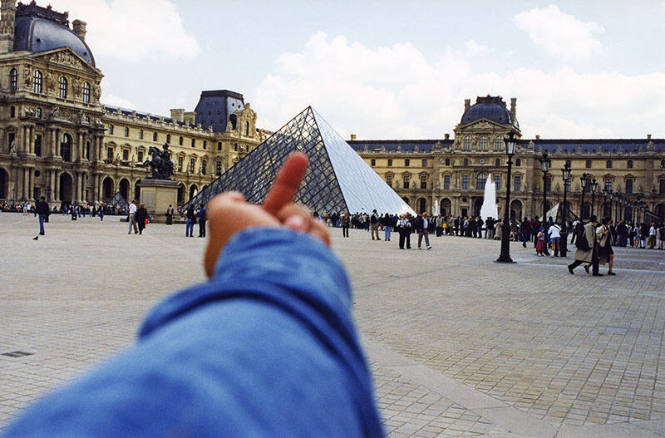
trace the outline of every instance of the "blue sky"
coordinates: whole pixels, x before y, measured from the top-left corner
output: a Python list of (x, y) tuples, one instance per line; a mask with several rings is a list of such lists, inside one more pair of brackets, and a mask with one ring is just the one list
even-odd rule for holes
[(550, 138), (624, 138), (665, 137), (665, 57), (660, 55), (664, 43), (665, 1), (504, 1), (285, 1), (141, 0), (51, 0), (55, 10), (70, 10), (70, 19), (79, 18), (89, 23), (87, 40), (104, 75), (102, 101), (160, 114), (168, 114), (168, 108), (194, 108), (202, 89), (230, 89), (242, 93), (259, 115), (258, 126), (274, 130), (310, 103), (345, 137), (354, 132), (361, 138), (440, 138), (460, 121), (464, 99), (489, 94), (518, 98), (518, 117), (524, 136)]

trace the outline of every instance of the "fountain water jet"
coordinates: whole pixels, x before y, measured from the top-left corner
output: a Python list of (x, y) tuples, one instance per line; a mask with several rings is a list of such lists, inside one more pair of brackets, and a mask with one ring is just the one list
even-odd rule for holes
[(483, 221), (487, 221), (487, 218), (491, 217), (496, 220), (498, 217), (498, 212), (496, 200), (496, 185), (493, 181), (490, 173), (486, 181), (484, 193), (483, 203), (480, 211), (480, 215)]

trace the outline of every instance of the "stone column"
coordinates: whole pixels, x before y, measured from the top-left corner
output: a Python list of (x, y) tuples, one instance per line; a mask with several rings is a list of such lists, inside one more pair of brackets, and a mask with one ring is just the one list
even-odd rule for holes
[(60, 129), (56, 128), (55, 133), (55, 146), (56, 156), (59, 157), (61, 156), (60, 143)]
[(60, 192), (59, 172), (56, 170), (54, 173), (55, 186), (54, 189), (54, 200), (56, 201), (60, 201), (59, 190)]
[(49, 171), (50, 185), (50, 197), (49, 201), (54, 201), (55, 199), (55, 185), (56, 185), (55, 181), (56, 171), (52, 169)]
[(29, 181), (28, 188), (29, 188), (28, 197), (29, 200), (34, 200), (34, 187), (35, 183), (34, 168), (28, 168)]
[(30, 193), (30, 168), (24, 168), (24, 191), (23, 189), (24, 197), (27, 201), (31, 198)]

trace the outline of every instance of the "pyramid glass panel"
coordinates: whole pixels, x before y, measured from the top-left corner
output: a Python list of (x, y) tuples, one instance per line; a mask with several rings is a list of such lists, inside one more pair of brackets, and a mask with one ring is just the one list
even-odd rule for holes
[(291, 152), (300, 151), (307, 155), (310, 164), (302, 184), (296, 196), (296, 201), (319, 213), (328, 213), (348, 211), (352, 213), (376, 209), (380, 212), (400, 213), (412, 210), (402, 200), (317, 113), (309, 106), (188, 202), (183, 208), (205, 204), (214, 196), (225, 191), (233, 190), (240, 191), (250, 203), (262, 203), (282, 163)]

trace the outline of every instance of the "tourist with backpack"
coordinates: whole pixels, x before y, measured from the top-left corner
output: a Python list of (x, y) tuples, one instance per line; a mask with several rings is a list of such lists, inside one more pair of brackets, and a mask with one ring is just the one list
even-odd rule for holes
[(595, 215), (591, 215), (589, 222), (580, 230), (579, 224), (576, 230), (576, 245), (577, 249), (575, 255), (575, 260), (572, 264), (568, 265), (569, 274), (574, 274), (574, 269), (581, 264), (586, 263), (584, 267), (585, 271), (589, 274), (589, 267), (593, 265), (593, 276), (603, 276), (598, 271), (598, 260), (596, 244), (597, 244), (596, 235), (597, 219)]

